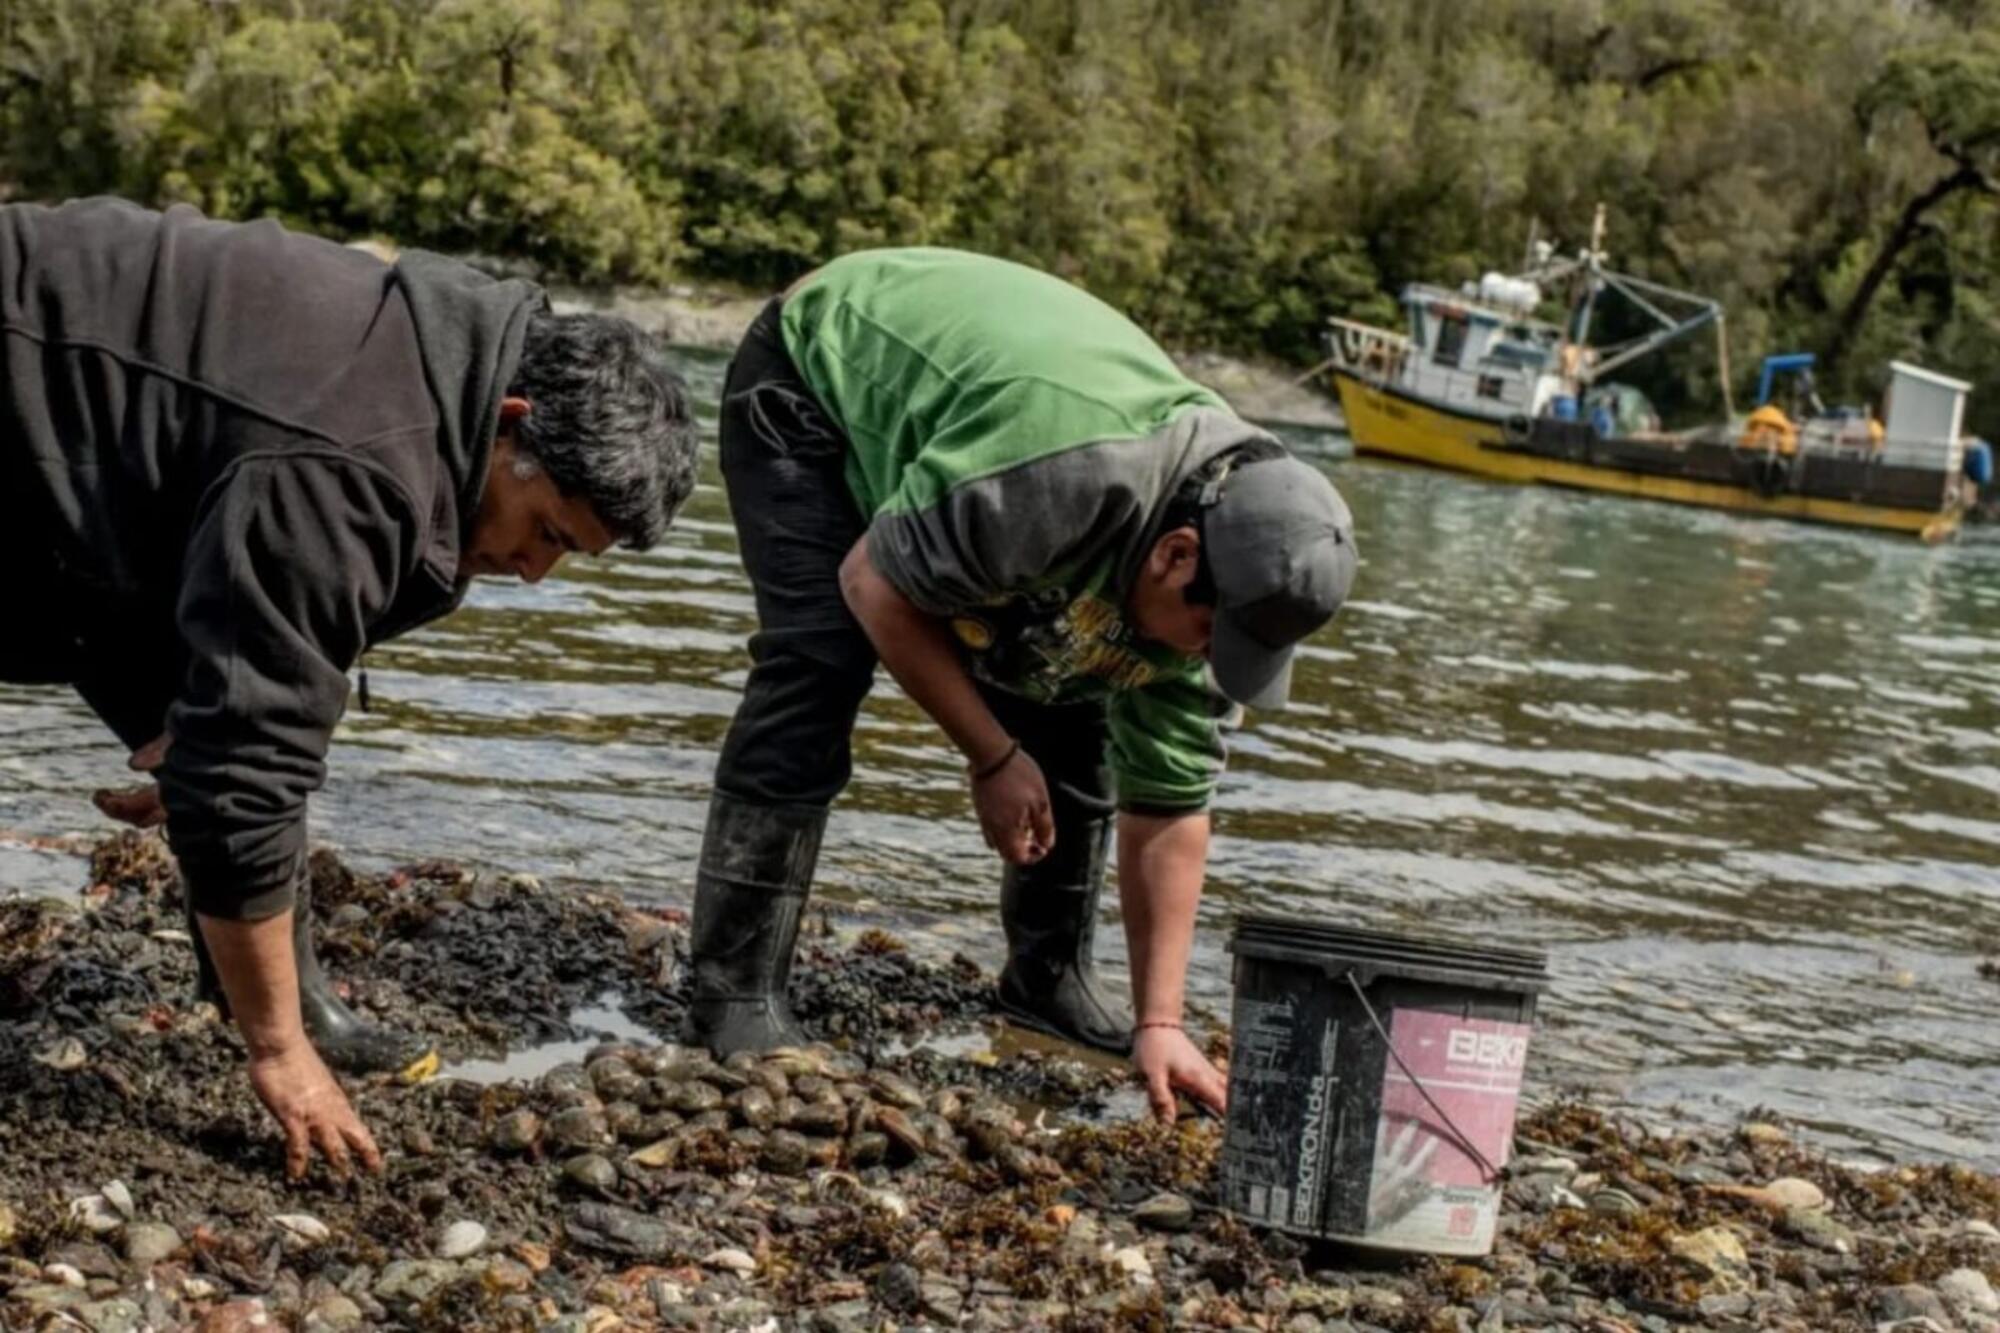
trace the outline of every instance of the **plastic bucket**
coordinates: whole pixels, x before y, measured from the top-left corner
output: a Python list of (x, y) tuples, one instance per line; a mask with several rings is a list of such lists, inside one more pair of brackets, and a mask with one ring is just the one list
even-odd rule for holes
[(1493, 1244), (1500, 1202), (1499, 1173), (1511, 1152), (1514, 1120), (1537, 997), (1549, 984), (1545, 953), (1254, 915), (1240, 919), (1231, 938), (1235, 976), (1228, 1118), (1220, 1170), (1222, 1204), (1247, 1222), (1383, 1250), (1467, 1256), (1486, 1255)]
[(1564, 394), (1553, 397), (1549, 403), (1549, 415), (1560, 421), (1575, 421), (1578, 416), (1578, 403), (1576, 398), (1570, 395)]

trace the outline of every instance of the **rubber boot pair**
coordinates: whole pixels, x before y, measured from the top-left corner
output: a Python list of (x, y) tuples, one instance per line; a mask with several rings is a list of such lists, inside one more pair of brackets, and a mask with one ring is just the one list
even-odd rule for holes
[[(698, 872), (691, 932), (692, 987), (682, 1040), (707, 1046), (719, 1056), (799, 1044), (806, 1039), (790, 1009), (786, 989), (827, 816), (818, 807), (757, 805), (716, 794), (711, 803)], [(1018, 1023), (1119, 1054), (1130, 1053), (1130, 1017), (1104, 995), (1092, 963), (1092, 943), (1111, 820), (1107, 817), (1059, 821), (1055, 851), (1038, 866), (1008, 868), (1002, 876), (1001, 911), (1010, 954), (995, 997), (1001, 1010)]]
[[(403, 1071), (430, 1053), (432, 1045), (418, 1036), (366, 1022), (340, 999), (320, 966), (313, 943), (309, 890), (301, 883), (294, 906), (293, 945), (303, 1025), (316, 1050), (331, 1069), (351, 1075)], [(186, 920), (198, 960), (197, 999), (216, 1004), (226, 1018), (230, 1010), (192, 904), (186, 907)]]

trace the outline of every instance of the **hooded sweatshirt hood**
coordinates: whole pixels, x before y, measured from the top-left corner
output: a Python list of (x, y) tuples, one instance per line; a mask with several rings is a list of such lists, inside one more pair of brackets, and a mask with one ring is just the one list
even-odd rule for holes
[(467, 542), (483, 495), (503, 400), (518, 368), (530, 316), (549, 306), (543, 290), (523, 280), (495, 278), (459, 262), (420, 249), (402, 253), (394, 267), (394, 279), (403, 291), (438, 414), (438, 450), (458, 512), (455, 530), (434, 533), (436, 545), (450, 544), (450, 565), (439, 571), (457, 582), (457, 558)]

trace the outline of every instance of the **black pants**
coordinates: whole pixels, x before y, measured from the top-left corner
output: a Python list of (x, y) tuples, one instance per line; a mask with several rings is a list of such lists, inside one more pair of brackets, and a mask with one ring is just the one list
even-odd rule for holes
[[(753, 667), (721, 753), (715, 783), (721, 794), (753, 803), (828, 806), (852, 776), (851, 732), (870, 687), (878, 657), (846, 604), (837, 578), (840, 564), (867, 527), (843, 475), (849, 443), (803, 381), (783, 345), (778, 301), (758, 315), (727, 372), (719, 422), (720, 460), (743, 561), (754, 586), (759, 628), (750, 642)], [(982, 685), (982, 692), (1000, 722), (1044, 770), (1058, 827), (1111, 809), (1110, 775), (1105, 763), (1106, 727), (1102, 705), (1042, 706)]]

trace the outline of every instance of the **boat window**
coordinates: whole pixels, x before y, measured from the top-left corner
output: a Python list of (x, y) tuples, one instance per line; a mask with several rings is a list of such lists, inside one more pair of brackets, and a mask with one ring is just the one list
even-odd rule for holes
[(1548, 350), (1530, 343), (1501, 340), (1494, 343), (1488, 350), (1483, 360), (1486, 364), (1511, 369), (1539, 369), (1547, 362)]
[(1503, 398), (1505, 381), (1502, 376), (1480, 375), (1477, 384), (1477, 395), (1482, 398), (1497, 400)]
[(1457, 368), (1460, 364), (1468, 333), (1468, 321), (1463, 314), (1445, 314), (1440, 317), (1439, 332), (1433, 359), (1437, 365)]

